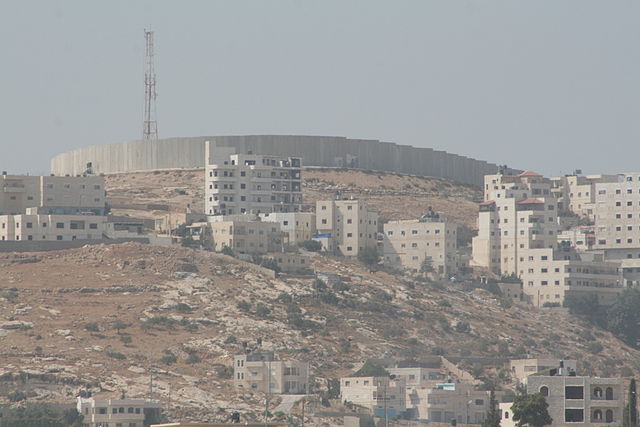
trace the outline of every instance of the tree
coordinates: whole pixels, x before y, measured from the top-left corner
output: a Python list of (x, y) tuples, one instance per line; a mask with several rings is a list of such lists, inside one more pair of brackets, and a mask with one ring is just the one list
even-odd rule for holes
[(357, 377), (387, 377), (391, 374), (380, 365), (368, 359), (363, 366), (359, 370), (350, 376)]
[(513, 421), (517, 421), (516, 426), (521, 427), (526, 424), (530, 427), (541, 427), (552, 424), (553, 420), (548, 412), (548, 404), (543, 396), (538, 393), (533, 394), (524, 394), (516, 397), (511, 408)]
[(377, 264), (379, 260), (378, 249), (374, 246), (366, 246), (363, 250), (359, 252), (358, 257), (359, 261), (368, 266), (371, 267)]
[(563, 302), (564, 307), (569, 308), (570, 313), (576, 315), (584, 317), (593, 322), (597, 323), (601, 313), (598, 297), (596, 294), (567, 294)]
[(640, 310), (637, 309), (640, 304), (640, 289), (636, 288), (627, 288), (621, 293), (612, 307), (607, 311), (607, 329), (626, 343), (631, 346), (636, 347), (640, 336)]
[(430, 257), (426, 257), (422, 262), (420, 268), (420, 272), (422, 273), (426, 273), (434, 271), (432, 258)]
[(321, 242), (314, 240), (306, 240), (298, 243), (298, 246), (306, 250), (313, 252), (317, 252), (321, 250), (322, 246)]
[(221, 251), (219, 251), (223, 254), (234, 257), (235, 255), (235, 254), (232, 249), (232, 248), (227, 245), (223, 245)]
[(492, 389), (490, 394), (489, 407), (487, 411), (485, 419), (482, 424), (482, 427), (500, 427), (500, 422), (501, 416), (497, 400), (496, 401), (494, 389)]
[(637, 427), (638, 423), (637, 404), (636, 387), (636, 383), (634, 377), (630, 382), (628, 391), (627, 404), (624, 409), (623, 418), (623, 427)]

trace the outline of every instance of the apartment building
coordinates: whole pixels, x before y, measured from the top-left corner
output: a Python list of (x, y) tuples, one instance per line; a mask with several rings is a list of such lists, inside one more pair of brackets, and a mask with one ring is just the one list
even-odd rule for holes
[(530, 375), (527, 380), (527, 393), (539, 393), (544, 396), (549, 406), (548, 411), (553, 420), (552, 427), (568, 425), (595, 426), (604, 424), (615, 425), (621, 425), (624, 405), (624, 393), (622, 380), (618, 378), (599, 378), (580, 376), (564, 371), (555, 376), (543, 375)]
[(580, 216), (595, 219), (595, 201), (596, 191), (595, 186), (600, 183), (615, 182), (617, 179), (615, 175), (592, 175), (584, 176), (580, 174), (579, 170), (572, 174), (551, 178), (552, 188), (552, 193), (558, 201), (558, 207), (559, 211), (567, 211), (572, 212)]
[(367, 206), (365, 201), (354, 199), (316, 201), (316, 233), (312, 238), (321, 242), (324, 251), (350, 257), (356, 257), (365, 247), (377, 247), (378, 213)]
[(160, 411), (161, 407), (160, 402), (141, 399), (96, 399), (92, 397), (77, 397), (77, 411), (84, 417), (83, 422), (83, 427), (144, 427), (145, 416), (149, 413), (155, 411)]
[(539, 358), (533, 358), (529, 359), (515, 359), (508, 362), (507, 367), (509, 370), (512, 378), (525, 385), (529, 376), (539, 374), (551, 375), (554, 371), (557, 375), (560, 369), (566, 369), (567, 373), (572, 372), (576, 372), (577, 368), (577, 361), (575, 360), (547, 359)]
[(0, 215), (0, 241), (60, 241), (83, 240), (102, 239), (107, 223), (107, 217), (94, 215), (63, 215), (38, 213), (43, 208), (27, 208), (25, 214), (9, 215)]
[(577, 227), (573, 227), (567, 230), (563, 230), (558, 233), (557, 238), (558, 243), (562, 245), (567, 244), (575, 248), (580, 251), (587, 251), (592, 249), (595, 244), (595, 235), (594, 228), (590, 226), (579, 226)]
[(438, 382), (442, 382), (446, 380), (446, 376), (442, 372), (440, 368), (414, 367), (389, 367), (385, 369), (395, 378), (402, 379), (407, 387), (420, 387), (428, 385), (432, 385)]
[(281, 272), (292, 273), (298, 273), (307, 271), (311, 269), (310, 257), (296, 252), (279, 252), (275, 253), (268, 253), (266, 257), (274, 260), (277, 266)]
[(473, 239), (473, 260), (476, 265), (488, 268), (496, 274), (508, 275), (515, 274), (523, 281), (523, 292), (529, 302), (539, 307), (548, 304), (561, 304), (568, 293), (596, 293), (601, 304), (608, 305), (612, 303), (622, 286), (619, 273), (619, 263), (605, 261), (603, 256), (591, 253), (579, 253), (569, 244), (558, 244), (557, 200), (551, 195), (551, 183), (540, 175), (532, 172), (525, 172), (517, 176), (493, 175), (485, 177), (485, 201), (480, 204), (478, 236)]
[(81, 176), (77, 177), (61, 176), (42, 176), (8, 175), (4, 172), (0, 177), (0, 215), (24, 214), (27, 208), (46, 208), (46, 213), (55, 214), (67, 214), (92, 213), (96, 215), (105, 215), (105, 199), (104, 178), (100, 176)]
[(280, 223), (280, 228), (286, 235), (285, 243), (289, 245), (293, 246), (302, 241), (311, 240), (313, 235), (316, 234), (316, 217), (314, 212), (289, 212), (285, 213), (275, 212), (273, 213), (261, 213), (259, 216), (263, 221), (276, 222)]
[(234, 252), (242, 254), (265, 254), (268, 252), (278, 252), (282, 251), (284, 240), (284, 235), (280, 229), (280, 224), (276, 222), (269, 222), (261, 221), (249, 215), (243, 215), (217, 221), (210, 223), (211, 231), (211, 235), (213, 239), (213, 250), (217, 251), (221, 251), (225, 246), (231, 248)]
[(438, 217), (430, 216), (423, 216), (420, 220), (390, 221), (384, 225), (383, 240), (383, 255), (384, 263), (396, 267), (419, 271), (425, 259), (429, 260), (434, 271), (441, 275), (450, 275), (457, 272), (456, 260), (457, 242), (457, 224), (452, 223)]
[(481, 424), (484, 420), (487, 411), (489, 407), (489, 392), (476, 390), (472, 384), (464, 382), (451, 382), (449, 383), (439, 383), (431, 387), (407, 387), (407, 406), (411, 412), (411, 417), (429, 422), (450, 423), (454, 420), (459, 424)]
[(347, 377), (340, 379), (340, 397), (342, 402), (348, 402), (365, 407), (371, 410), (375, 416), (392, 418), (401, 415), (406, 409), (406, 386), (403, 379), (400, 378), (392, 379), (388, 377)]
[(309, 369), (309, 362), (277, 360), (273, 352), (262, 351), (236, 355), (234, 359), (234, 387), (253, 392), (257, 391), (276, 394), (304, 394), (308, 393)]
[(537, 307), (543, 307), (545, 303), (562, 304), (568, 294), (596, 294), (600, 305), (607, 306), (612, 305), (623, 288), (622, 278), (620, 272), (620, 263), (605, 261), (602, 254), (590, 252), (578, 252), (570, 246), (561, 246), (557, 249), (545, 249), (529, 251), (522, 258), (521, 263), (520, 277), (523, 282), (523, 292), (527, 301)]
[(301, 210), (302, 202), (301, 177), (302, 159), (297, 157), (283, 157), (253, 154), (237, 154), (233, 147), (221, 147), (207, 141), (205, 145), (206, 149), (205, 158), (207, 162), (205, 169), (205, 214), (210, 215), (230, 215), (247, 213), (296, 212)]
[(533, 249), (552, 248), (556, 247), (557, 221), (557, 203), (550, 193), (550, 182), (534, 172), (527, 171), (517, 176), (497, 174), (485, 176), (484, 191), (484, 202), (480, 203), (478, 221), (479, 231), (472, 244), (473, 264), (485, 267), (495, 273), (504, 275), (519, 274), (521, 268), (519, 264), (523, 254)]

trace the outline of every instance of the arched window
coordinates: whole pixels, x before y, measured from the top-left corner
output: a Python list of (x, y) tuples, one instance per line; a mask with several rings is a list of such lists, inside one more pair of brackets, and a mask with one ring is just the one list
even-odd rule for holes
[(593, 420), (596, 421), (601, 421), (603, 417), (602, 411), (599, 409), (595, 409), (593, 413)]
[(611, 387), (607, 387), (606, 390), (605, 394), (606, 396), (606, 400), (613, 400), (613, 389)]
[(543, 397), (548, 397), (549, 395), (549, 390), (547, 386), (542, 386), (539, 391), (540, 395), (545, 396)]
[(504, 412), (504, 417), (505, 419), (509, 419), (509, 412), (507, 411)]
[(608, 423), (610, 423), (614, 421), (613, 416), (613, 411), (610, 409), (606, 411), (605, 420)]
[(601, 388), (599, 387), (595, 387), (593, 391), (593, 394), (594, 398), (602, 398), (603, 396), (603, 392)]

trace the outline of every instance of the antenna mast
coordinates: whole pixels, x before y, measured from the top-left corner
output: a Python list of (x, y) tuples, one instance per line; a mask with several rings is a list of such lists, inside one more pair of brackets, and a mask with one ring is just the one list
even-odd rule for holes
[(143, 124), (143, 140), (157, 140), (158, 138), (156, 115), (156, 77), (154, 63), (154, 33), (145, 29), (144, 32), (146, 45), (145, 64), (145, 75), (144, 79), (145, 93)]

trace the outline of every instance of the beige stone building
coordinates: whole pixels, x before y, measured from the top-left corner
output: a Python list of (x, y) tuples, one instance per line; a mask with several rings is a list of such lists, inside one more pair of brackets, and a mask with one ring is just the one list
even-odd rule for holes
[(276, 222), (280, 223), (280, 228), (286, 235), (286, 243), (293, 246), (302, 241), (311, 240), (313, 235), (316, 234), (316, 217), (314, 212), (289, 212), (285, 213), (277, 212), (272, 213), (264, 213), (259, 215), (263, 221)]
[(340, 396), (342, 402), (348, 402), (365, 407), (372, 411), (373, 415), (384, 417), (392, 418), (401, 414), (406, 410), (406, 386), (402, 378), (392, 379), (388, 377), (346, 377), (340, 379)]
[(526, 172), (517, 176), (493, 175), (485, 177), (484, 202), (480, 204), (478, 236), (473, 239), (473, 261), (475, 265), (488, 268), (496, 274), (507, 275), (516, 274), (523, 282), (523, 292), (531, 303), (537, 306), (548, 304), (562, 304), (567, 293), (596, 293), (602, 304), (611, 304), (621, 289), (619, 263), (605, 261), (603, 256), (580, 253), (568, 244), (558, 245), (557, 201), (551, 194), (551, 183), (540, 175), (532, 172)]
[(570, 425), (595, 426), (604, 424), (615, 425), (622, 425), (622, 416), (624, 405), (624, 392), (622, 380), (618, 378), (599, 378), (580, 376), (573, 376), (565, 371), (556, 376), (540, 375), (530, 375), (527, 380), (527, 393), (539, 393), (543, 395), (549, 405), (548, 411), (553, 420), (552, 427)]
[(539, 374), (544, 374), (549, 375), (553, 370), (557, 374), (561, 366), (569, 372), (576, 372), (577, 368), (577, 361), (575, 360), (547, 359), (537, 358), (532, 358), (528, 359), (515, 359), (509, 361), (507, 367), (510, 372), (511, 377), (522, 384), (526, 384), (529, 376)]
[(144, 427), (144, 423), (146, 414), (154, 411), (159, 412), (161, 408), (160, 402), (153, 401), (142, 399), (96, 399), (92, 397), (78, 397), (76, 408), (79, 414), (83, 416), (83, 427)]
[(28, 208), (25, 214), (11, 215), (0, 215), (0, 241), (61, 241), (102, 239), (105, 231), (107, 216), (87, 215), (55, 215), (37, 213), (38, 208)]
[(274, 260), (281, 272), (292, 273), (298, 273), (309, 270), (313, 267), (310, 262), (310, 257), (296, 252), (278, 252), (274, 253), (269, 253), (265, 256)]
[(478, 223), (479, 227), (478, 235), (473, 238), (473, 264), (488, 268), (496, 274), (519, 274), (521, 254), (531, 249), (552, 248), (556, 246), (557, 220), (557, 202), (550, 194), (550, 183), (540, 175), (532, 172), (525, 172), (519, 176), (503, 175), (490, 175), (485, 177), (484, 196), (485, 201), (480, 204)]
[(425, 216), (419, 220), (395, 221), (390, 221), (384, 224), (383, 241), (383, 263), (396, 267), (419, 271), (425, 259), (430, 260), (431, 266), (435, 272), (441, 275), (451, 275), (457, 272), (456, 262), (457, 240), (457, 224), (451, 223), (439, 218)]
[(84, 214), (91, 213), (102, 216), (105, 212), (105, 197), (104, 178), (100, 176), (81, 176), (77, 177), (63, 176), (34, 176), (1, 174), (0, 179), (0, 215), (23, 214), (27, 208), (46, 208), (46, 213), (55, 214)]
[(432, 423), (451, 423), (452, 420), (456, 420), (457, 424), (481, 424), (484, 420), (487, 411), (489, 407), (489, 392), (476, 390), (473, 385), (465, 382), (453, 382), (449, 383), (438, 383), (431, 387), (407, 387), (407, 406), (412, 409), (412, 417)]
[(580, 216), (594, 219), (595, 215), (596, 184), (611, 182), (615, 182), (617, 180), (615, 175), (593, 175), (583, 176), (577, 170), (576, 173), (558, 177), (551, 178), (552, 188), (552, 194), (557, 198), (559, 211), (567, 211), (572, 212)]
[(284, 235), (280, 229), (280, 224), (276, 222), (268, 222), (257, 220), (253, 217), (249, 215), (244, 215), (244, 218), (234, 218), (217, 221), (210, 223), (211, 230), (211, 234), (213, 241), (213, 250), (217, 251), (221, 251), (225, 246), (231, 248), (234, 252), (242, 254), (265, 254), (269, 252), (277, 252), (282, 251), (284, 243)]
[(246, 354), (236, 355), (234, 361), (234, 384), (236, 388), (252, 392), (258, 391), (266, 393), (281, 394), (304, 394), (308, 393), (309, 369), (309, 362), (277, 360), (273, 352), (254, 352)]
[(325, 251), (349, 257), (355, 257), (366, 247), (377, 247), (378, 213), (367, 206), (365, 201), (354, 199), (346, 199), (342, 200), (334, 200), (316, 201), (316, 233), (313, 238), (321, 242)]
[(302, 203), (301, 176), (302, 159), (295, 157), (283, 157), (253, 154), (236, 154), (234, 148), (218, 146), (207, 141), (205, 157), (209, 161), (205, 168), (205, 214), (210, 215), (231, 215), (247, 213), (288, 212), (296, 212), (301, 210)]

